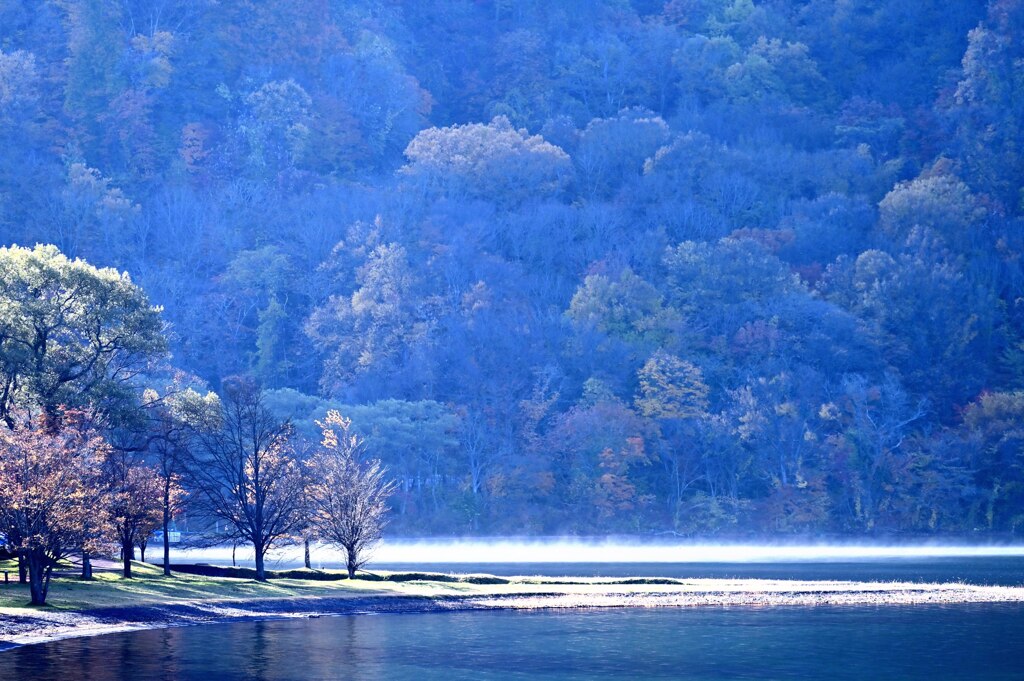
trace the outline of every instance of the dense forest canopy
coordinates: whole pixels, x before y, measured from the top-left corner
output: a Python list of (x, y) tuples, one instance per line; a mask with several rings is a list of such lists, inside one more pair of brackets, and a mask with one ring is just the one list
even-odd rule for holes
[(266, 404), (308, 439), (330, 409), (347, 417), (396, 480), (391, 531), (405, 533), (1021, 533), (1024, 518), (1024, 0), (564, 0), (0, 0), (0, 246), (52, 244), (65, 256), (127, 273), (163, 311), (174, 365), (217, 391), (229, 376), (250, 375), (264, 388)]

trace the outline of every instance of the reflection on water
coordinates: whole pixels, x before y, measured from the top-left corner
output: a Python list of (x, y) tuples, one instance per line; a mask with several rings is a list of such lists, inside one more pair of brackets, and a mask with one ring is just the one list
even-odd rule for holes
[(1021, 679), (1019, 642), (1024, 639), (1024, 609), (1020, 605), (943, 607), (612, 610), (571, 612), (473, 612), (438, 614), (361, 616), (203, 626), (113, 635), (23, 648), (0, 654), (0, 674), (3, 678), (129, 680), (256, 679), (270, 681), (309, 679), (678, 679), (858, 679), (967, 679), (988, 680)]

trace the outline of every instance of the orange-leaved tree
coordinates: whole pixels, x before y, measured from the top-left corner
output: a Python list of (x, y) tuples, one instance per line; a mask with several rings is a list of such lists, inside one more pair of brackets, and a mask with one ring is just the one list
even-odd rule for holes
[(120, 546), (123, 566), (123, 577), (132, 578), (131, 563), (136, 545), (144, 544), (163, 521), (163, 482), (158, 471), (154, 468), (141, 465), (124, 456), (110, 456), (105, 470), (104, 489), (109, 507), (113, 534)]
[(62, 417), (65, 428), (53, 433), (45, 417), (27, 418), (22, 426), (14, 429), (0, 428), (0, 528), (5, 544), (28, 565), (31, 605), (44, 605), (53, 568), (72, 552), (96, 549), (107, 519), (102, 497), (101, 476), (102, 463), (109, 453), (109, 446), (95, 431), (85, 425), (77, 412), (65, 412)]

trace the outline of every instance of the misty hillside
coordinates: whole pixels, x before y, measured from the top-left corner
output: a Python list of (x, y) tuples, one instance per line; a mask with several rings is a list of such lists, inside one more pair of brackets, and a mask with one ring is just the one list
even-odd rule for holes
[(581, 1), (497, 0), (3, 0), (0, 8), (0, 246), (53, 244), (68, 256), (127, 272), (164, 311), (174, 366), (215, 391), (232, 375), (255, 377), (272, 409), (312, 441), (328, 408), (348, 416), (399, 485), (391, 504), (393, 533), (943, 533), (1007, 535), (1024, 529), (1024, 0), (601, 0)]

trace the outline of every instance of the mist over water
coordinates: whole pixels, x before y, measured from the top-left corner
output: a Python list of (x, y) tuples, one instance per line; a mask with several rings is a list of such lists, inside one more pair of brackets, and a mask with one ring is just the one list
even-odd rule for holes
[[(780, 544), (632, 541), (619, 538), (593, 539), (550, 537), (538, 538), (393, 539), (384, 541), (373, 551), (371, 565), (467, 565), (548, 563), (567, 564), (651, 564), (845, 562), (1001, 557), (1024, 558), (1024, 545), (979, 545), (933, 544), (908, 545), (855, 543), (827, 544)], [(172, 551), (172, 561), (231, 562), (231, 547)], [(343, 554), (329, 547), (314, 545), (312, 553), (314, 566), (333, 567), (343, 563)], [(302, 546), (290, 546), (271, 553), (270, 564), (284, 567), (302, 563)], [(236, 552), (236, 560), (243, 565), (252, 560), (251, 549), (239, 546)]]
[(976, 546), (930, 545), (908, 546), (853, 544), (845, 545), (802, 545), (623, 542), (619, 540), (589, 540), (555, 538), (534, 540), (444, 540), (398, 541), (382, 545), (375, 553), (376, 562), (483, 563), (545, 562), (550, 563), (734, 563), (803, 562), (997, 556), (1024, 556), (1024, 546)]
[[(575, 537), (505, 538), (417, 539), (397, 538), (386, 541), (375, 550), (366, 571), (482, 573), (507, 576), (593, 577), (620, 578), (640, 577), (796, 580), (941, 583), (960, 582), (994, 585), (1024, 585), (1024, 545), (917, 544), (911, 545), (852, 543), (751, 543), (655, 541), (617, 537), (584, 539)], [(231, 547), (172, 552), (172, 562), (202, 562), (231, 565)], [(301, 545), (279, 550), (268, 557), (269, 569), (289, 569), (303, 566)], [(343, 556), (331, 548), (313, 545), (310, 560), (314, 569), (343, 569)], [(239, 566), (253, 567), (252, 549), (238, 546), (235, 559)]]

